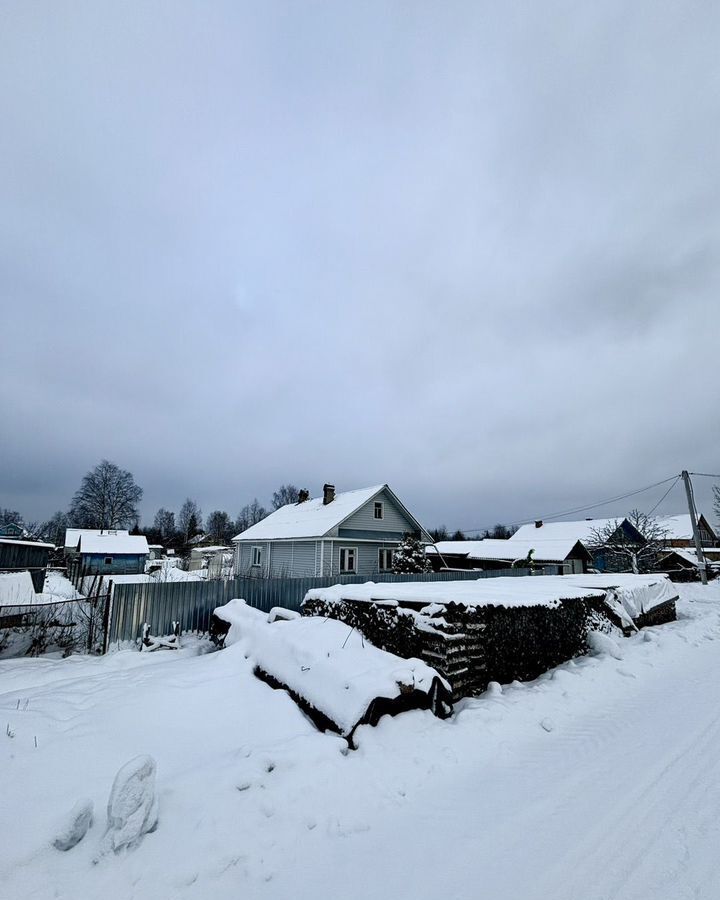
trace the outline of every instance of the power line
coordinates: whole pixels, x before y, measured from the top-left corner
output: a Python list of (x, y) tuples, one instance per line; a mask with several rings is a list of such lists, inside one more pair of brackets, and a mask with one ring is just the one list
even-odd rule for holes
[[(667, 483), (671, 481), (675, 482), (680, 476), (674, 475), (643, 488), (631, 491), (624, 494), (591, 504), (566, 510), (552, 514), (541, 516), (529, 516), (522, 519), (507, 523), (497, 523), (504, 527), (511, 527), (521, 522), (530, 521), (534, 519), (544, 521), (575, 513), (587, 511), (643, 493)], [(479, 532), (485, 529), (481, 527), (479, 528), (458, 529), (466, 533)]]
[(649, 518), (655, 511), (662, 503), (675, 486), (682, 476), (678, 475), (667, 490), (660, 499), (653, 507), (647, 515)]
[(720, 479), (720, 475), (718, 474), (714, 474), (702, 473), (690, 472), (692, 473), (688, 473), (693, 476), (704, 477), (708, 477), (716, 479)]

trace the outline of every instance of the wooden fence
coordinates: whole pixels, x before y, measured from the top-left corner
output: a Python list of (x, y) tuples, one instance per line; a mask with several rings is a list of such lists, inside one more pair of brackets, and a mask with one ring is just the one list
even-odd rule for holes
[[(106, 648), (124, 641), (135, 641), (141, 637), (144, 624), (148, 624), (151, 634), (159, 636), (171, 634), (175, 623), (179, 623), (181, 632), (206, 633), (213, 610), (235, 598), (245, 599), (248, 604), (267, 612), (277, 605), (298, 611), (306, 592), (313, 588), (328, 587), (338, 583), (355, 584), (367, 582), (367, 578), (360, 576), (318, 576), (299, 578), (252, 578), (242, 577), (202, 581), (147, 583), (120, 583), (113, 586), (105, 640)], [(413, 575), (384, 575), (377, 578), (378, 583), (475, 580), (488, 577), (530, 575), (530, 570), (517, 568), (497, 571), (463, 571), (432, 573)]]

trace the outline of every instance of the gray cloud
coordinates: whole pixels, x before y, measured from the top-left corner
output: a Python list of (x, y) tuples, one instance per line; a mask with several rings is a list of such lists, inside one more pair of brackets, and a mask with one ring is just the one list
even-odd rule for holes
[[(328, 478), (344, 488), (388, 480), (426, 523), (473, 526), (574, 506), (658, 480), (682, 468), (720, 471), (717, 358), (720, 113), (717, 58), (720, 16), (715, 4), (607, 3), (594, 9), (563, 4), (201, 4), (122, 6), (100, 3), (18, 4), (4, 11), (0, 48), (0, 289), (3, 302), (0, 342), (3, 364), (0, 502), (39, 517), (66, 503), (86, 469), (104, 455), (133, 470), (146, 491), (145, 514), (195, 495), (204, 507), (237, 508), (290, 478), (316, 490)], [(682, 495), (672, 493), (666, 508), (682, 509)], [(703, 479), (697, 493), (706, 504), (710, 489)]]

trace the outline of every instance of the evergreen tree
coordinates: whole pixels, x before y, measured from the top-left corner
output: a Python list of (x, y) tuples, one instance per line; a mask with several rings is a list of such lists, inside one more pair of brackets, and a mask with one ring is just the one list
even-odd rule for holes
[(430, 572), (432, 568), (430, 561), (426, 556), (423, 544), (411, 534), (406, 534), (393, 556), (393, 573), (408, 574)]

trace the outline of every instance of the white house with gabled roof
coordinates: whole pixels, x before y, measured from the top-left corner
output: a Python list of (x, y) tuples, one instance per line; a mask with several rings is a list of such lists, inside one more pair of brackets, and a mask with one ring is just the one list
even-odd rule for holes
[(369, 577), (391, 571), (393, 553), (406, 533), (416, 533), (422, 542), (431, 540), (426, 531), (387, 485), (379, 485), (335, 494), (334, 486), (325, 484), (322, 496), (285, 505), (234, 538), (236, 574), (263, 577), (357, 575)]

